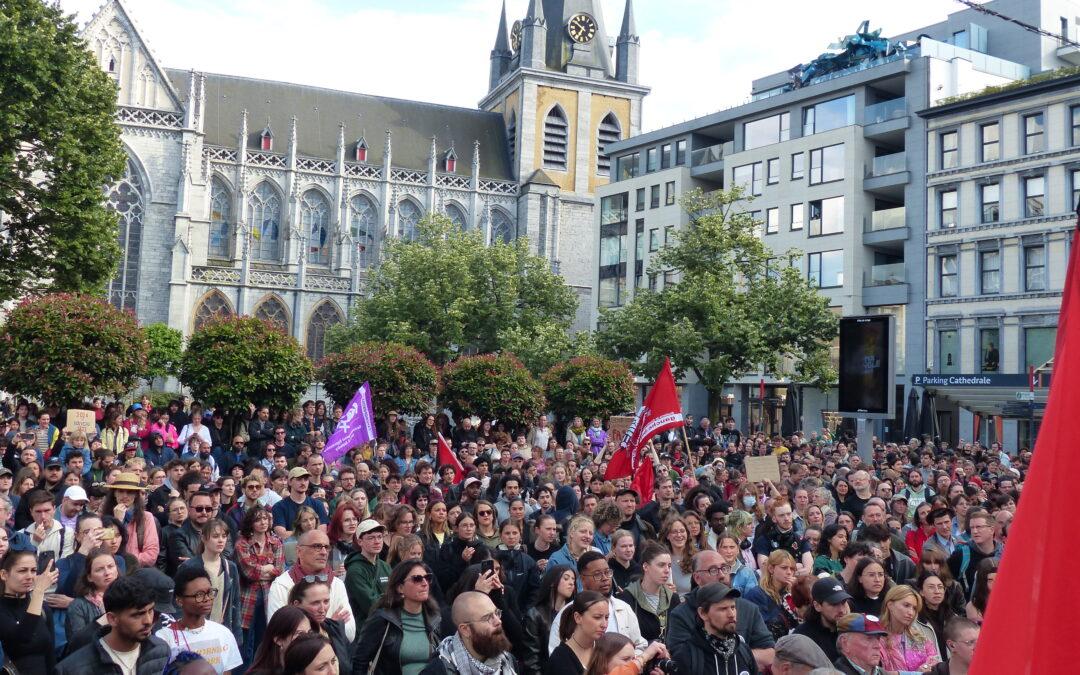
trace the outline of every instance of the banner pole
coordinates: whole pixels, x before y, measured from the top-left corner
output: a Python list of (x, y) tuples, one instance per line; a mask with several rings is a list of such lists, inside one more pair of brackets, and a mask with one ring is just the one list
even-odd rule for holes
[(687, 452), (688, 460), (689, 464), (692, 469), (694, 468), (694, 458), (689, 445), (687, 436), (685, 422), (681, 427), (685, 447)]

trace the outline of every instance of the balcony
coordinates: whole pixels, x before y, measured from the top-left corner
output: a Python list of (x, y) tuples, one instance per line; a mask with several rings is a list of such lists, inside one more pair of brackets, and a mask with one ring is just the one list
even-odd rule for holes
[(909, 182), (910, 176), (906, 166), (906, 152), (898, 152), (887, 155), (875, 157), (870, 165), (866, 166), (866, 174), (864, 180), (864, 189), (894, 195), (899, 201), (903, 195), (903, 186)]
[(906, 225), (906, 208), (903, 206), (875, 211), (871, 213), (871, 217), (868, 223), (867, 232), (875, 232), (905, 227)]
[(691, 151), (691, 175), (696, 178), (719, 181), (723, 181), (723, 159), (725, 152), (725, 146), (730, 144), (718, 144)]
[(875, 157), (872, 164), (871, 171), (871, 176), (883, 176), (898, 173), (906, 170), (906, 152), (899, 152), (897, 153)]
[(869, 105), (864, 109), (863, 124), (868, 125), (882, 123), (890, 120), (902, 118), (906, 116), (906, 99), (902, 97)]
[(906, 283), (906, 272), (905, 263), (897, 263), (872, 266), (868, 274), (868, 279), (865, 286), (880, 286)]
[(904, 263), (873, 265), (864, 275), (862, 305), (867, 306), (876, 306), (908, 304), (909, 286), (906, 279), (906, 269)]
[(863, 241), (865, 245), (875, 246), (884, 249), (902, 249), (903, 243), (909, 238), (909, 230), (906, 224), (906, 210), (904, 206), (887, 209), (873, 211), (865, 222)]

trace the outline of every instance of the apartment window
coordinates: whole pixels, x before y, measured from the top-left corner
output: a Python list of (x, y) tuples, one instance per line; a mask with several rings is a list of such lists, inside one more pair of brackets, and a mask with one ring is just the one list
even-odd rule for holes
[(657, 288), (657, 275), (653, 273), (647, 275), (648, 279), (648, 289), (651, 291), (655, 291)]
[(1072, 146), (1076, 146), (1080, 145), (1080, 105), (1070, 107), (1071, 143)]
[(1024, 148), (1025, 154), (1030, 154), (1045, 151), (1045, 140), (1044, 117), (1043, 113), (1037, 113), (1024, 116)]
[(664, 234), (663, 243), (665, 247), (671, 244), (672, 236), (674, 230), (674, 226), (669, 226), (664, 227)]
[(1001, 260), (1000, 251), (996, 250), (985, 250), (979, 252), (980, 277), (980, 290), (981, 294), (995, 294), (1000, 293), (1001, 287)]
[(843, 143), (810, 151), (810, 174), (809, 181), (811, 185), (840, 180), (844, 179), (844, 169), (845, 151)]
[(635, 287), (643, 287), (643, 277), (645, 250), (645, 234), (644, 219), (639, 219), (635, 221), (635, 264), (634, 271), (635, 281), (634, 283)]
[(979, 330), (980, 353), (980, 372), (987, 373), (995, 373), (1000, 371), (1000, 331), (996, 328), (983, 328)]
[(675, 158), (675, 165), (680, 166), (685, 164), (687, 151), (687, 140), (677, 140), (675, 146), (676, 153)]
[(835, 250), (808, 254), (808, 278), (812, 286), (819, 288), (843, 287), (843, 250)]
[(800, 152), (791, 155), (792, 165), (791, 179), (802, 179), (804, 176), (804, 159), (805, 161), (804, 153)]
[(943, 330), (939, 332), (939, 362), (938, 372), (946, 374), (955, 374), (960, 372), (960, 346), (959, 331), (954, 329), (949, 330)]
[(627, 228), (627, 209), (628, 193), (622, 193), (602, 198), (601, 205), (600, 261), (598, 298), (598, 307), (617, 307), (623, 304), (626, 298)]
[(1025, 217), (1038, 217), (1044, 215), (1045, 180), (1043, 176), (1032, 176), (1024, 179)]
[(958, 275), (958, 262), (956, 254), (939, 255), (939, 297), (957, 297), (959, 288)]
[(762, 162), (735, 167), (733, 171), (733, 184), (743, 188), (744, 194), (758, 196), (762, 194)]
[(980, 185), (980, 193), (982, 212), (982, 223), (991, 223), (998, 222), (1000, 215), (1000, 186), (996, 183)]
[(1000, 157), (1000, 127), (998, 122), (985, 124), (980, 127), (981, 157), (981, 162), (986, 162), (997, 161)]
[(637, 177), (639, 170), (640, 153), (633, 153), (617, 158), (617, 173), (619, 181)]
[(636, 196), (635, 211), (641, 211), (645, 210), (646, 206), (646, 188), (640, 188), (636, 190)]
[(1080, 169), (1074, 169), (1070, 171), (1071, 185), (1071, 195), (1072, 199), (1069, 208), (1075, 211), (1080, 205)]
[(659, 170), (659, 151), (657, 147), (647, 148), (647, 161), (646, 172), (650, 173)]
[(771, 185), (779, 183), (780, 177), (780, 162), (779, 158), (772, 158), (767, 161), (767, 183)]
[(1024, 264), (1024, 290), (1029, 292), (1046, 290), (1046, 250), (1044, 245), (1028, 245), (1023, 248)]
[(1057, 331), (1056, 327), (1033, 327), (1024, 329), (1025, 350), (1025, 373), (1030, 367), (1041, 368), (1054, 356), (1054, 351)]
[(661, 146), (660, 156), (661, 166), (662, 169), (670, 168), (671, 164), (671, 152), (672, 148), (671, 144), (666, 144)]
[(802, 203), (791, 204), (791, 212), (790, 229), (793, 231), (802, 230), (804, 226), (804, 211)]
[(675, 181), (670, 181), (665, 184), (665, 205), (671, 205), (675, 204), (676, 197), (675, 190)]
[(968, 31), (964, 30), (953, 32), (953, 42), (954, 46), (966, 49), (968, 49), (970, 44)]
[(810, 135), (854, 124), (855, 112), (855, 95), (849, 95), (804, 108), (804, 136)]
[(817, 236), (837, 234), (844, 232), (844, 196), (840, 196), (826, 199), (809, 201), (810, 236)]
[(649, 252), (656, 252), (659, 247), (659, 228), (653, 228), (649, 230), (648, 248)]
[(940, 169), (946, 169), (956, 168), (959, 164), (958, 157), (959, 153), (958, 146), (958, 132), (954, 131), (940, 134), (940, 143), (941, 147), (940, 158)]
[(790, 139), (790, 113), (783, 113), (744, 124), (744, 149), (748, 150), (788, 140)]
[(653, 185), (650, 189), (650, 208), (654, 209), (660, 207), (660, 185)]
[(957, 190), (952, 190), (942, 191), (939, 195), (940, 204), (939, 213), (939, 221), (941, 229), (955, 228), (957, 225), (957, 202), (958, 204)]
[(766, 234), (774, 234), (779, 232), (779, 208), (772, 208), (766, 209)]

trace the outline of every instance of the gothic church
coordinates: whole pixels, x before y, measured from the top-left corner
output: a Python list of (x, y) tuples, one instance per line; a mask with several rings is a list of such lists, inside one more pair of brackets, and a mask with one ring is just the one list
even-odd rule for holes
[(124, 178), (109, 192), (109, 203), (119, 212), (122, 259), (107, 294), (115, 306), (133, 310), (142, 324), (163, 322), (188, 334), (211, 317), (224, 314), (258, 315), (296, 337), (315, 360), (323, 356), (326, 329), (345, 320), (352, 301), (364, 293), (367, 273), (378, 264), (380, 245), (390, 237), (411, 237), (424, 212), (442, 212), (464, 228), (481, 230), (485, 241), (525, 239), (531, 251), (546, 258), (580, 297), (576, 328), (589, 327), (596, 282), (597, 235), (593, 230), (593, 190), (607, 182), (609, 163), (604, 144), (639, 133), (644, 87), (638, 83), (639, 40), (628, 0), (618, 37), (609, 39), (598, 0), (529, 0), (526, 17), (509, 25), (504, 4), (490, 61), (489, 91), (476, 110), (270, 81), (162, 67), (142, 38), (122, 0), (109, 0), (86, 25), (82, 34), (101, 66), (118, 84), (118, 121), (129, 160)]

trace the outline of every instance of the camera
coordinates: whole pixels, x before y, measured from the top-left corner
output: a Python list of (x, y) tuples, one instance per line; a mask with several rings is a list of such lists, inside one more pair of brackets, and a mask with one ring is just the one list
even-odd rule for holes
[(670, 659), (658, 658), (652, 661), (643, 669), (643, 673), (650, 673), (654, 669), (659, 669), (660, 671), (669, 675), (674, 675), (678, 673), (678, 668), (676, 662)]

